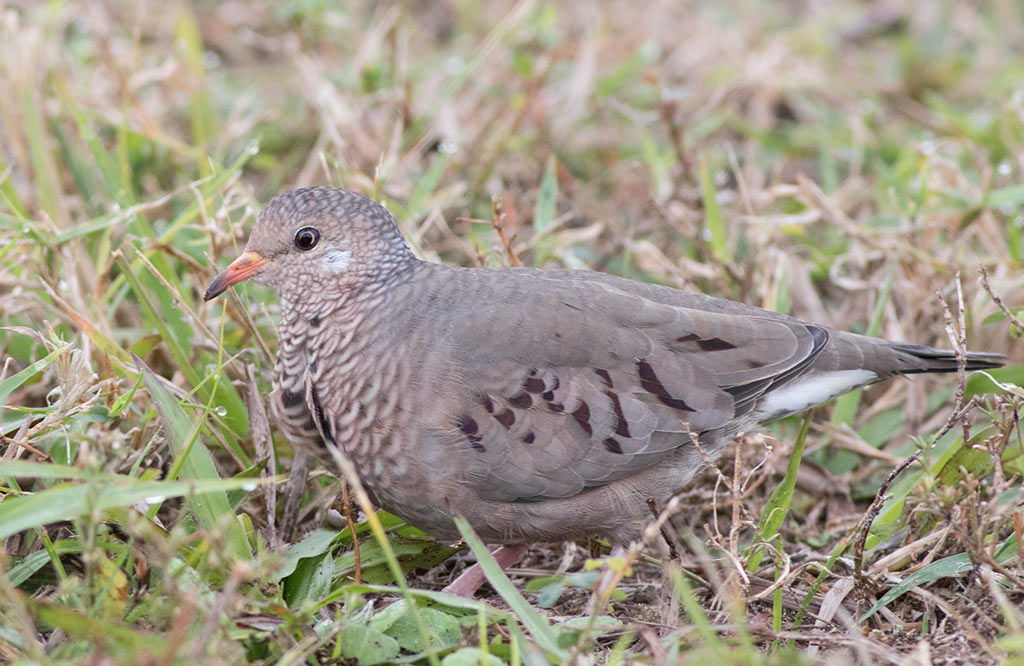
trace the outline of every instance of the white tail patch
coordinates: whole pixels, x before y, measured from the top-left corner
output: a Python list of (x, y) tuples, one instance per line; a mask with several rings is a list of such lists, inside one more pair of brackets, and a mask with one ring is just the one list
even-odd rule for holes
[(344, 273), (347, 269), (351, 262), (351, 252), (347, 250), (333, 249), (325, 251), (321, 259), (323, 269), (330, 273), (337, 274)]
[(758, 406), (755, 415), (759, 422), (766, 422), (804, 411), (813, 406), (821, 404), (861, 386), (867, 385), (879, 377), (874, 372), (864, 369), (853, 369), (816, 373), (796, 379), (775, 390), (770, 389)]

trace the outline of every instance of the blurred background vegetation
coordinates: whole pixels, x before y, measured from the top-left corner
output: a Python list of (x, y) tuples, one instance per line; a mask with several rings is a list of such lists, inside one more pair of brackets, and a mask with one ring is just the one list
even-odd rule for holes
[[(607, 552), (604, 544), (539, 544), (508, 579), (493, 574), (483, 602), (461, 602), (436, 594), (474, 555), (433, 544), (390, 515), (359, 522), (360, 580), (334, 477), (315, 466), (309, 483), (272, 483), (302, 464), (265, 416), (278, 305), (268, 292), (246, 284), (225, 302), (203, 304), (205, 284), (240, 250), (258, 207), (286, 188), (324, 183), (355, 189), (387, 204), (422, 257), (465, 265), (509, 265), (494, 218), (526, 265), (594, 269), (740, 300), (841, 328), (943, 347), (962, 332), (971, 348), (1021, 356), (1016, 306), (1024, 301), (1024, 8), (1017, 0), (912, 2), (908, 0), (572, 2), (459, 0), (155, 2), (0, 2), (0, 663), (446, 663), (881, 663), (1024, 663), (1022, 445), (1016, 421), (1021, 366), (960, 382), (950, 377), (895, 382), (817, 410), (805, 439), (796, 417), (737, 447), (687, 491), (669, 534), (684, 543), (677, 559), (652, 542), (601, 615), (582, 613), (595, 577), (586, 562)], [(873, 502), (888, 475), (917, 450), (922, 454)]]

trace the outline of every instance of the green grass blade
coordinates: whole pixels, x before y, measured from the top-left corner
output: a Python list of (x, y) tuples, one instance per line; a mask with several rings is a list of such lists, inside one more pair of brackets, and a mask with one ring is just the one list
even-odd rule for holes
[(709, 235), (708, 244), (714, 256), (722, 262), (732, 262), (732, 256), (729, 246), (728, 237), (721, 210), (717, 201), (714, 183), (706, 158), (702, 157), (699, 163), (699, 175), (705, 213), (705, 225)]
[[(136, 359), (145, 384), (161, 416), (167, 431), (167, 439), (176, 458), (181, 461), (181, 478), (193, 480), (219, 479), (219, 475), (208, 450), (197, 436), (187, 415), (167, 389), (163, 387), (152, 373), (140, 360)], [(231, 556), (237, 559), (249, 559), (252, 555), (244, 533), (235, 516), (225, 491), (212, 491), (207, 493), (189, 496), (189, 503), (199, 525), (208, 530), (219, 528), (224, 529), (226, 546)], [(254, 483), (253, 479), (237, 479), (243, 483)]]
[[(154, 326), (190, 385), (199, 391), (199, 395), (205, 399), (210, 397), (210, 389), (204, 385), (203, 379), (194, 367), (189, 353), (186, 348), (187, 340), (182, 339), (182, 335), (167, 324), (165, 318), (160, 315), (162, 311), (150, 297), (150, 291), (145, 288), (133, 269), (129, 256), (134, 256), (135, 250), (129, 247), (125, 247), (126, 254), (118, 254), (119, 262), (146, 315), (147, 322)], [(248, 427), (247, 411), (239, 393), (222, 377), (213, 390), (215, 405), (224, 405), (227, 415), (234, 415), (231, 420), (226, 420), (234, 435), (243, 436), (247, 433)], [(239, 449), (234, 450), (246, 466), (252, 465), (247, 455)], [(230, 438), (229, 443), (233, 443), (235, 438)]]
[(36, 374), (42, 371), (70, 346), (70, 344), (66, 344), (53, 350), (43, 358), (34, 362), (22, 370), (3, 381), (0, 385), (0, 407), (6, 404), (6, 400), (12, 392), (23, 384)]
[(71, 539), (63, 539), (52, 543), (52, 550), (41, 550), (33, 552), (22, 558), (18, 561), (8, 570), (7, 575), (12, 586), (16, 587), (20, 585), (51, 561), (52, 554), (58, 555), (77, 554), (83, 553), (84, 547), (80, 541)]
[(548, 159), (540, 185), (534, 210), (533, 224), (534, 232), (538, 235), (539, 239), (535, 246), (535, 263), (542, 266), (552, 255), (551, 240), (545, 236), (550, 230), (557, 216), (558, 182), (555, 156), (551, 155)]
[(547, 619), (535, 610), (520, 594), (466, 520), (461, 517), (455, 517), (455, 523), (467, 544), (475, 555), (489, 582), (509, 605), (526, 629), (542, 648), (564, 660), (568, 658), (568, 654), (558, 644), (556, 631), (548, 624)]
[[(910, 574), (892, 588), (867, 611), (858, 621), (862, 623), (903, 595), (913, 587), (944, 578), (955, 576), (966, 573), (974, 569), (975, 565), (968, 553), (960, 553), (933, 562)], [(1016, 556), (1016, 535), (1010, 535), (1000, 545), (995, 554), (995, 561), (1001, 564)]]
[[(801, 429), (789, 458), (786, 475), (782, 482), (773, 491), (762, 513), (759, 523), (759, 529), (762, 539), (768, 541), (774, 538), (788, 513), (796, 483), (797, 476), (812, 418), (813, 409), (805, 414)], [(763, 549), (758, 549), (751, 556), (748, 566), (748, 571), (755, 571), (759, 568), (763, 553)]]
[(256, 482), (248, 479), (213, 479), (169, 482), (159, 481), (140, 481), (127, 477), (118, 477), (116, 482), (107, 475), (101, 475), (83, 484), (68, 486), (58, 486), (39, 492), (5, 499), (0, 505), (0, 540), (25, 530), (59, 521), (74, 520), (90, 511), (100, 511), (133, 505), (140, 502), (153, 503), (194, 493), (198, 494), (221, 493), (227, 490), (244, 487)]

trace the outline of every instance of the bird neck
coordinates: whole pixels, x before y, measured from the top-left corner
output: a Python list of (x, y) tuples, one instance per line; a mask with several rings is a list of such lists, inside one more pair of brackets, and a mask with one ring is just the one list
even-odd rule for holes
[(364, 312), (375, 309), (386, 300), (388, 292), (412, 279), (423, 262), (411, 254), (407, 257), (377, 264), (372, 273), (348, 275), (344, 278), (311, 284), (296, 292), (284, 291), (279, 293), (282, 321), (323, 319), (333, 314), (347, 310), (356, 310)]

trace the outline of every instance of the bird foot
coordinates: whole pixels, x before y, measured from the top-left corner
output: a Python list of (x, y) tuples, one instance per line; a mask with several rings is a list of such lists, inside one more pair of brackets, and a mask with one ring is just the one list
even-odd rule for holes
[[(468, 568), (454, 581), (443, 589), (442, 592), (465, 598), (472, 599), (479, 588), (487, 579), (482, 568), (478, 562)], [(503, 546), (494, 551), (492, 555), (498, 563), (502, 570), (519, 561), (527, 549), (527, 546), (517, 545), (515, 546)]]

